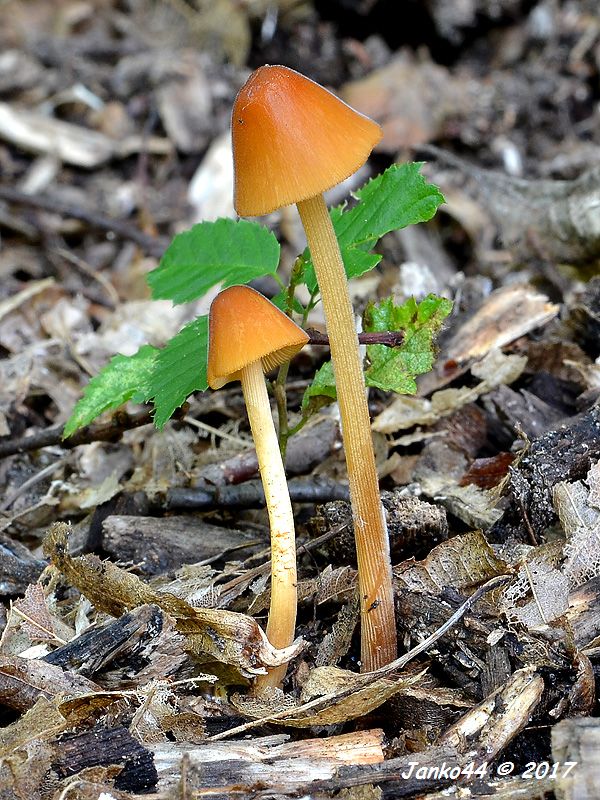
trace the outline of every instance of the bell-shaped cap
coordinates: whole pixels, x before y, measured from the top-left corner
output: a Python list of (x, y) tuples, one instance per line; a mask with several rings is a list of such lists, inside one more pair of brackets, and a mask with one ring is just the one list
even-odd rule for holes
[(291, 359), (309, 340), (308, 334), (261, 294), (247, 286), (232, 286), (219, 293), (212, 302), (209, 315), (209, 340), (207, 378), (209, 386), (215, 390), (229, 382), (238, 380), (242, 369), (252, 363), (260, 360), (265, 372)]
[(269, 213), (280, 207), (308, 199), (322, 193), (348, 177), (364, 164), (373, 148), (381, 138), (382, 132), (378, 124), (353, 109), (327, 90), (294, 70), (281, 66), (263, 66), (253, 72), (238, 94), (232, 111), (232, 133), (234, 164), (234, 206), (239, 216), (255, 216)]

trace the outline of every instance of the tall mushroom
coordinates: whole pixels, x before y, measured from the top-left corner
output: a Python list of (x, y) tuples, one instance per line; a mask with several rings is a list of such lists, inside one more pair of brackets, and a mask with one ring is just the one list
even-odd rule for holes
[(232, 131), (235, 177), (234, 205), (240, 217), (262, 215), (288, 204), (296, 203), (305, 229), (323, 304), (338, 395), (354, 522), (361, 602), (361, 669), (370, 671), (388, 663), (396, 657), (397, 645), (388, 535), (379, 492), (361, 358), (342, 257), (322, 193), (353, 173), (365, 162), (374, 146), (381, 139), (381, 129), (375, 122), (358, 113), (322, 87), (291, 69), (280, 66), (265, 66), (254, 71), (238, 94), (232, 111)]
[[(209, 316), (209, 343), (207, 377), (209, 386), (216, 390), (231, 381), (240, 380), (252, 433), (269, 516), (271, 540), (271, 601), (267, 629), (267, 637), (275, 647), (282, 648), (291, 644), (294, 638), (297, 604), (296, 556), (293, 512), (263, 373), (289, 360), (305, 345), (309, 338), (306, 333), (261, 294), (246, 286), (233, 286), (219, 293), (212, 303)], [(285, 675), (286, 665), (270, 670), (266, 676), (257, 678), (256, 688), (259, 692), (268, 686), (278, 686)]]

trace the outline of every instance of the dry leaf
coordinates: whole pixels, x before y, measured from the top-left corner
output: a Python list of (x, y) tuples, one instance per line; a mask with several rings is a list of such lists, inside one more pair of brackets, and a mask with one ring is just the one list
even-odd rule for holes
[(41, 800), (49, 795), (43, 796), (40, 792), (40, 787), (45, 786), (56, 754), (56, 747), (52, 744), (36, 739), (24, 743), (20, 749), (12, 753), (9, 758), (0, 759), (0, 786), (4, 792), (2, 796), (12, 800)]
[(400, 585), (409, 590), (436, 594), (449, 586), (459, 591), (477, 586), (495, 576), (506, 573), (507, 569), (506, 563), (497, 557), (480, 530), (461, 535), (435, 546), (425, 560), (416, 563), (413, 558), (394, 568), (394, 576)]
[(299, 639), (290, 647), (283, 649), (274, 648), (256, 622), (248, 616), (224, 610), (198, 609), (170, 593), (154, 591), (137, 577), (94, 555), (88, 555), (72, 558), (67, 551), (67, 534), (70, 526), (57, 522), (50, 530), (44, 544), (46, 554), (71, 584), (81, 591), (98, 609), (117, 617), (126, 611), (143, 604), (155, 604), (171, 615), (176, 621), (177, 631), (186, 637), (188, 649), (200, 655), (207, 655), (221, 662), (237, 667), (243, 675), (248, 677), (263, 673), (266, 668), (285, 663), (302, 649), (302, 643)]
[(293, 727), (306, 727), (342, 723), (362, 716), (377, 708), (393, 695), (406, 691), (420, 680), (424, 672), (410, 674), (393, 679), (359, 674), (329, 666), (313, 669), (304, 685), (299, 701), (279, 690), (273, 690), (258, 697), (237, 695), (232, 696), (232, 703), (244, 714), (253, 719), (262, 719)]
[(569, 581), (563, 573), (541, 558), (534, 557), (525, 561), (523, 568), (530, 586), (533, 599), (527, 604), (510, 609), (508, 616), (519, 621), (529, 629), (545, 625), (560, 618), (568, 609)]
[(505, 355), (499, 350), (491, 350), (482, 360), (471, 366), (471, 373), (482, 380), (478, 385), (471, 387), (445, 389), (435, 392), (429, 401), (425, 398), (402, 396), (398, 397), (380, 414), (375, 419), (372, 426), (375, 431), (388, 434), (407, 429), (416, 425), (431, 425), (465, 405), (474, 402), (478, 397), (503, 384), (510, 384), (519, 378), (525, 368), (527, 361), (526, 357), (515, 355)]
[(0, 138), (12, 143), (24, 150), (40, 154), (53, 154), (66, 163), (90, 169), (99, 166), (114, 157), (126, 157), (141, 150), (166, 155), (172, 151), (172, 144), (166, 139), (134, 135), (121, 141), (112, 139), (99, 132), (86, 128), (30, 110), (14, 107), (6, 103), (0, 103)]
[(447, 510), (471, 527), (475, 527), (488, 529), (499, 520), (503, 512), (494, 507), (498, 501), (498, 496), (491, 490), (484, 490), (472, 484), (463, 486), (434, 470), (420, 468), (414, 472), (414, 478), (419, 484), (424, 494), (443, 503)]
[(42, 695), (28, 711), (17, 720), (0, 730), (0, 758), (5, 757), (34, 739), (41, 740), (58, 734), (67, 727), (67, 722), (64, 716), (59, 711), (55, 702)]
[(341, 608), (331, 629), (323, 638), (319, 646), (315, 659), (315, 666), (336, 665), (340, 659), (349, 652), (354, 632), (359, 619), (360, 609), (358, 591), (353, 596), (352, 600)]
[[(39, 642), (61, 642), (57, 636), (55, 626), (58, 621), (52, 617), (47, 607), (44, 590), (39, 583), (28, 585), (24, 597), (19, 599), (13, 604), (7, 624), (7, 629), (2, 636), (2, 652), (8, 653), (6, 646), (7, 634), (13, 626), (18, 626), (21, 632), (27, 635), (30, 643)], [(15, 653), (14, 645), (11, 652)]]
[(449, 688), (441, 686), (426, 685), (431, 682), (424, 681), (424, 685), (411, 687), (404, 693), (410, 698), (441, 706), (448, 706), (456, 708), (472, 708), (473, 702), (465, 698), (464, 694), (458, 689)]
[(37, 660), (29, 660), (18, 657), (0, 656), (0, 703), (19, 711), (24, 711), (33, 707), (39, 697), (53, 698), (59, 694), (74, 695), (89, 693), (98, 691), (100, 687), (88, 679), (69, 671), (64, 671), (59, 667)]
[[(344, 601), (355, 591), (357, 584), (357, 571), (349, 566), (334, 568), (329, 563), (317, 577), (304, 580), (299, 582), (297, 588), (298, 603), (311, 599), (318, 605), (333, 601)], [(263, 576), (250, 588), (258, 594), (252, 601), (247, 612), (255, 616), (268, 609), (270, 604), (270, 588), (263, 588), (268, 576)]]
[(411, 58), (405, 50), (383, 67), (373, 71), (365, 78), (346, 84), (342, 91), (342, 98), (353, 107), (378, 120), (383, 126), (383, 140), (377, 147), (385, 152), (396, 153), (401, 147), (409, 147), (436, 139), (440, 135), (449, 119), (455, 119), (457, 114), (467, 115), (474, 104), (479, 88), (475, 81), (465, 81), (463, 76), (455, 76), (446, 68), (434, 63), (423, 54), (417, 59)]
[[(204, 730), (204, 721), (201, 715), (188, 712), (184, 715), (180, 706), (181, 698), (166, 681), (157, 681), (137, 693), (142, 702), (134, 717), (130, 729), (142, 743), (168, 741), (167, 732), (171, 732), (179, 724), (179, 730), (187, 730), (189, 735), (187, 740), (191, 742), (202, 738)], [(203, 676), (213, 683), (215, 676)]]
[(557, 483), (553, 488), (553, 504), (567, 538), (564, 553), (566, 560), (562, 570), (573, 588), (600, 574), (600, 462), (590, 468), (585, 481), (565, 482)]
[[(459, 363), (474, 358), (479, 358), (494, 349), (500, 348), (548, 322), (558, 314), (559, 306), (548, 302), (548, 298), (527, 285), (516, 285), (512, 284), (492, 292), (480, 308), (455, 334), (444, 350), (444, 356)], [(498, 383), (507, 383), (503, 380)]]
[(210, 141), (214, 117), (212, 105), (211, 80), (206, 73), (202, 56), (193, 49), (181, 49), (175, 62), (170, 63), (171, 74), (162, 75), (155, 90), (157, 108), (167, 134), (178, 150), (187, 153), (195, 153), (202, 152)]
[(192, 208), (190, 223), (194, 223), (202, 221), (213, 221), (221, 217), (230, 217), (235, 218), (235, 211), (232, 200), (231, 191), (231, 186), (233, 182), (233, 161), (231, 147), (231, 136), (229, 130), (213, 140), (189, 183), (187, 195), (188, 202)]
[(354, 592), (357, 586), (357, 571), (350, 566), (334, 567), (329, 563), (319, 574), (316, 578), (301, 581), (298, 586), (298, 601), (312, 599), (318, 605), (329, 602), (342, 602), (348, 599)]
[(99, 686), (97, 691), (79, 694), (78, 696), (58, 700), (58, 709), (68, 722), (70, 729), (84, 727), (89, 729), (98, 719), (121, 718), (130, 713), (130, 707), (137, 705), (137, 697), (134, 692), (122, 691), (105, 691)]
[(530, 548), (528, 554), (517, 562), (518, 571), (513, 579), (501, 592), (499, 602), (502, 611), (509, 619), (518, 621), (529, 628), (542, 626), (562, 616), (568, 610), (568, 594), (569, 586), (567, 578), (558, 568), (562, 555), (562, 545), (558, 540)]

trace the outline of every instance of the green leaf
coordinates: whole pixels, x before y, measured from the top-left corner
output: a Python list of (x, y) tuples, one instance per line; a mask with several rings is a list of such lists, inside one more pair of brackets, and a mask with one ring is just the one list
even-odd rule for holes
[(69, 436), (81, 427), (88, 424), (107, 409), (116, 408), (131, 399), (141, 402), (151, 400), (155, 407), (155, 425), (161, 429), (177, 408), (182, 405), (191, 393), (207, 388), (206, 374), (208, 333), (208, 316), (202, 316), (187, 325), (161, 349), (146, 345), (133, 356), (116, 355), (99, 374), (91, 379), (65, 427), (64, 437)]
[(308, 415), (314, 413), (320, 408), (334, 401), (337, 396), (333, 369), (331, 361), (326, 361), (317, 372), (310, 386), (305, 390), (302, 401), (302, 410), (303, 414)]
[(399, 347), (391, 348), (381, 345), (368, 345), (367, 354), (370, 365), (365, 374), (366, 385), (403, 394), (414, 394), (417, 388), (415, 380), (416, 376), (431, 370), (435, 356), (434, 339), (446, 317), (452, 309), (452, 303), (448, 299), (430, 295), (418, 304), (412, 297), (399, 307), (394, 305), (392, 298), (386, 298), (378, 304), (370, 304), (365, 311), (363, 328), (367, 331), (380, 332), (390, 330), (401, 330), (405, 332), (405, 339)]
[[(270, 298), (270, 301), (278, 308), (286, 314), (287, 300), (287, 289), (283, 289), (274, 296)], [(292, 310), (301, 316), (305, 314), (305, 309), (295, 296), (292, 303)]]
[(84, 389), (84, 393), (75, 406), (71, 416), (65, 426), (63, 438), (67, 438), (80, 428), (88, 424), (105, 411), (116, 408), (132, 398), (141, 402), (149, 384), (158, 350), (150, 345), (144, 345), (133, 356), (115, 355), (99, 374), (92, 378)]
[[(106, 410), (117, 407), (128, 400), (152, 399), (155, 405), (155, 422), (160, 428), (193, 391), (206, 389), (208, 318), (201, 317), (188, 325), (161, 350), (146, 345), (132, 357), (117, 356), (90, 382), (65, 428), (66, 437)], [(176, 237), (165, 253), (158, 268), (149, 274), (148, 281), (155, 299), (170, 299), (176, 303), (194, 301), (216, 285), (228, 286), (246, 283), (252, 279), (276, 272), (281, 248), (272, 233), (262, 226), (245, 220), (220, 219), (214, 222), (201, 223)], [(331, 216), (340, 244), (348, 277), (361, 275), (379, 263), (380, 255), (370, 252), (380, 236), (392, 230), (431, 218), (443, 198), (437, 188), (426, 183), (420, 173), (420, 163), (395, 165), (356, 192), (357, 204), (352, 208), (341, 207), (331, 210)], [(439, 308), (428, 321), (420, 319), (421, 311), (396, 310), (393, 315), (399, 325), (406, 316), (407, 339), (398, 352), (376, 347), (368, 349), (371, 365), (367, 376), (371, 384), (400, 391), (414, 391), (414, 375), (423, 370), (424, 362), (431, 364), (431, 338), (442, 312)], [(331, 364), (324, 364), (305, 394), (303, 410), (336, 398)], [(318, 289), (307, 251), (300, 262), (302, 279), (294, 270), (294, 284), (306, 282), (314, 294)], [(302, 305), (295, 300), (294, 311), (303, 313)], [(374, 321), (386, 315), (373, 311)]]
[(212, 222), (203, 222), (176, 236), (164, 254), (158, 267), (149, 274), (147, 279), (154, 299), (170, 299), (176, 304), (193, 301), (205, 295), (213, 286), (221, 284), (225, 287), (246, 283), (254, 279), (276, 271), (279, 261), (280, 247), (274, 235), (265, 227), (253, 222), (223, 218)]
[(146, 400), (152, 400), (155, 406), (155, 425), (161, 429), (177, 408), (181, 406), (189, 395), (196, 391), (206, 390), (208, 386), (206, 376), (208, 337), (208, 316), (203, 315), (187, 325), (161, 349), (157, 353), (153, 370), (147, 385)]
[[(339, 243), (348, 279), (358, 277), (373, 268), (381, 260), (381, 256), (370, 252), (379, 239), (388, 232), (431, 219), (444, 199), (438, 188), (426, 181), (420, 173), (422, 161), (393, 166), (371, 180), (355, 193), (358, 203), (351, 208), (339, 206), (331, 210), (330, 214)], [(310, 291), (314, 293), (318, 286), (309, 253), (305, 251), (303, 257), (305, 269), (304, 279)]]

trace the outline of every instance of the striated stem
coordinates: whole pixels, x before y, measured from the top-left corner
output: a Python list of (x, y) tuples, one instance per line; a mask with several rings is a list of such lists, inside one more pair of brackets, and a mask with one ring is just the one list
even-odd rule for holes
[[(257, 455), (259, 468), (264, 490), (269, 518), (271, 538), (271, 604), (266, 632), (270, 642), (276, 647), (283, 648), (291, 644), (294, 639), (297, 605), (297, 582), (294, 520), (285, 473), (273, 420), (261, 362), (257, 361), (244, 368), (241, 373), (241, 383)], [(287, 664), (268, 671), (268, 675), (257, 677), (254, 690), (259, 693), (268, 687), (279, 686), (285, 676)]]
[(347, 289), (347, 281), (339, 247), (324, 199), (319, 195), (297, 204), (305, 230), (321, 295), (330, 345), (342, 426), (342, 433), (347, 464), (357, 552), (361, 606), (361, 659), (363, 671), (371, 671), (387, 664), (397, 656), (397, 641), (388, 536), (379, 491), (362, 365), (353, 312)]

